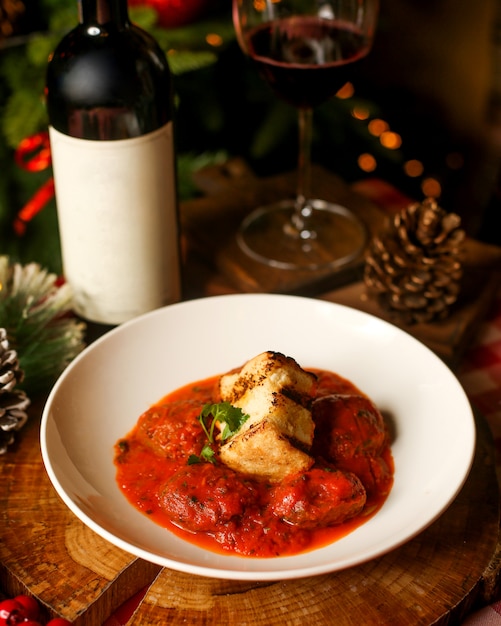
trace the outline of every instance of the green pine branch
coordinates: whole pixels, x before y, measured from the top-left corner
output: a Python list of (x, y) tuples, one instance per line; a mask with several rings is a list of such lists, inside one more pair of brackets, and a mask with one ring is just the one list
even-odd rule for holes
[(19, 386), (30, 394), (45, 391), (54, 383), (57, 377), (84, 347), (84, 333), (85, 325), (72, 316), (72, 293), (68, 284), (58, 285), (56, 275), (48, 272), (35, 262), (24, 266), (17, 263), (12, 264), (7, 256), (0, 256), (0, 327), (5, 328), (10, 347), (16, 350), (21, 368), (25, 375), (24, 382)]

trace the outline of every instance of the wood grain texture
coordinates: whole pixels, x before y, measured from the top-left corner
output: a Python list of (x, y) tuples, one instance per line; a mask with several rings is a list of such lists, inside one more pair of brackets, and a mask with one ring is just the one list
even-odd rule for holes
[(191, 625), (274, 626), (314, 623), (319, 626), (370, 625), (404, 625), (456, 624), (475, 605), (490, 601), (499, 591), (499, 560), (497, 551), (499, 526), (499, 494), (493, 462), (493, 445), (485, 422), (478, 417), (478, 435), (475, 459), (471, 473), (459, 495), (446, 512), (426, 530), (409, 542), (384, 556), (348, 570), (318, 577), (271, 583), (227, 581), (194, 576), (160, 568), (127, 554), (102, 539), (77, 520), (61, 501), (49, 481), (41, 460), (38, 439), (40, 404), (34, 404), (28, 425), (18, 433), (17, 443), (0, 460), (0, 508), (1, 514), (0, 587), (9, 596), (19, 593), (32, 593), (46, 609), (46, 615), (66, 617), (78, 626), (100, 626), (117, 607), (141, 588), (150, 586), (146, 596), (129, 622), (129, 626)]
[(499, 528), (498, 491), (493, 465), (491, 440), (486, 425), (479, 418), (478, 429), (479, 433), (474, 464), (470, 475), (458, 497), (446, 512), (427, 529), (411, 541), (382, 557), (348, 570), (318, 577), (270, 583), (227, 581), (192, 576), (164, 569), (153, 584), (130, 622), (130, 626), (190, 625), (219, 626), (224, 623), (234, 626), (303, 626), (310, 623), (319, 626), (359, 626), (446, 625), (457, 624), (475, 603), (488, 602), (498, 585), (498, 574), (489, 569), (497, 545)]
[[(317, 275), (310, 273), (275, 270), (247, 258), (237, 246), (235, 232), (244, 215), (257, 206), (289, 196), (294, 192), (295, 174), (284, 174), (262, 179), (257, 179), (242, 161), (235, 160), (221, 166), (207, 168), (198, 172), (196, 181), (205, 196), (183, 204), (180, 209), (185, 238), (185, 281), (187, 298), (236, 292), (280, 292), (319, 297), (357, 308), (394, 323), (390, 316), (375, 303), (367, 298), (362, 281), (364, 260), (363, 255), (338, 272)], [(480, 320), (485, 316), (501, 282), (501, 248), (466, 239), (463, 262), (464, 274), (460, 297), (447, 320), (401, 327), (418, 338), (451, 365), (455, 365), (470, 341)], [(349, 207), (366, 222), (369, 232), (373, 235), (385, 228), (389, 216), (406, 206), (409, 201), (391, 187), (378, 181), (365, 181), (351, 187), (334, 175), (316, 166), (314, 170), (315, 191), (319, 196)]]
[(447, 318), (430, 323), (404, 324), (392, 318), (391, 314), (381, 308), (376, 301), (368, 297), (363, 281), (357, 281), (322, 294), (320, 298), (360, 310), (394, 324), (418, 339), (436, 353), (451, 367), (458, 365), (460, 359), (471, 342), (477, 329), (489, 310), (501, 284), (501, 248), (479, 243), (473, 240), (467, 240), (465, 244), (464, 273), (464, 280), (460, 297)]
[(67, 508), (52, 487), (42, 462), (39, 444), (39, 429), (42, 401), (38, 401), (31, 407), (29, 423), (18, 433), (16, 442), (0, 460), (0, 513), (1, 517), (0, 544), (0, 589), (10, 597), (24, 592), (34, 595), (45, 609), (46, 617), (60, 616), (74, 622), (75, 626), (100, 626), (113, 611), (137, 591), (153, 580), (160, 567), (138, 559), (116, 548), (83, 525)]
[[(295, 172), (264, 178), (257, 178), (238, 160), (225, 166), (207, 168), (197, 174), (196, 182), (205, 196), (183, 203), (181, 210), (181, 223), (189, 244), (190, 250), (216, 269), (235, 290), (247, 292), (270, 292), (293, 293), (308, 295), (349, 282), (360, 275), (363, 259), (363, 250), (360, 256), (335, 273), (331, 271), (285, 271), (266, 266), (250, 258), (241, 251), (236, 242), (235, 234), (243, 217), (256, 207), (294, 196), (296, 181)], [(385, 215), (377, 205), (360, 194), (355, 193), (338, 177), (322, 168), (313, 166), (314, 193), (317, 197), (349, 207), (358, 215), (367, 227), (368, 238), (380, 230), (384, 223)]]

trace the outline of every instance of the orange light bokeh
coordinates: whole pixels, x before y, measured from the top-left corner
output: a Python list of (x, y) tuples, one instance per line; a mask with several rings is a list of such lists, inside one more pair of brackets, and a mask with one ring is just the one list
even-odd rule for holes
[(208, 33), (205, 39), (207, 43), (212, 46), (215, 47), (221, 46), (223, 44), (223, 40), (221, 36), (215, 33)]
[(397, 133), (390, 131), (384, 131), (380, 136), (380, 141), (382, 145), (386, 148), (391, 149), (397, 149), (401, 147), (402, 141), (401, 136)]
[(438, 180), (430, 177), (423, 180), (421, 185), (421, 189), (423, 193), (426, 197), (438, 198), (441, 194), (441, 186)]
[(368, 119), (369, 115), (370, 115), (369, 110), (363, 107), (357, 106), (353, 108), (351, 113), (354, 118), (360, 120), (364, 120)]
[(374, 156), (368, 153), (363, 153), (358, 157), (357, 162), (359, 167), (365, 172), (372, 172), (376, 169), (377, 165), (376, 158), (375, 160)]
[(353, 96), (355, 91), (353, 86), (351, 82), (347, 82), (337, 91), (336, 96), (337, 97), (341, 99), (347, 99)]
[(379, 137), (382, 133), (387, 131), (389, 128), (388, 123), (383, 120), (377, 118), (370, 121), (368, 125), (368, 129), (370, 133), (374, 136)]
[(412, 159), (407, 161), (404, 165), (404, 170), (407, 175), (411, 177), (418, 177), (422, 175), (424, 171), (424, 166), (418, 159)]

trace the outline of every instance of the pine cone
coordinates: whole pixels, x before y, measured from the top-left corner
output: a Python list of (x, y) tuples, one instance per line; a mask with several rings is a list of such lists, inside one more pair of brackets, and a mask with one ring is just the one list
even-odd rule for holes
[(14, 431), (20, 430), (27, 420), (27, 415), (26, 410), (30, 403), (29, 399), (23, 391), (15, 389), (16, 385), (23, 380), (23, 372), (19, 368), (19, 363), (16, 351), (10, 349), (6, 331), (4, 328), (0, 328), (0, 454), (4, 454), (7, 450), (8, 446), (12, 444), (14, 440)]
[(395, 320), (408, 324), (444, 319), (458, 298), (462, 276), (461, 250), (465, 234), (460, 228), (460, 218), (456, 214), (444, 212), (431, 197), (420, 203), (412, 204), (394, 217), (386, 232), (373, 240), (366, 256), (364, 279), (368, 294), (376, 298), (381, 306), (388, 311)]

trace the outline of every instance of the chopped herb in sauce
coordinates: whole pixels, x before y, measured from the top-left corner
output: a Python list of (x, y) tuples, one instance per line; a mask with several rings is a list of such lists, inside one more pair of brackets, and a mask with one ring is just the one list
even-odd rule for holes
[(227, 402), (222, 403), (206, 404), (203, 407), (198, 419), (207, 438), (207, 442), (204, 446), (199, 457), (195, 455), (190, 455), (188, 462), (189, 465), (204, 461), (215, 463), (215, 453), (211, 446), (215, 441), (214, 429), (218, 425), (221, 441), (224, 441), (237, 433), (245, 422), (250, 417), (239, 408), (234, 406)]

